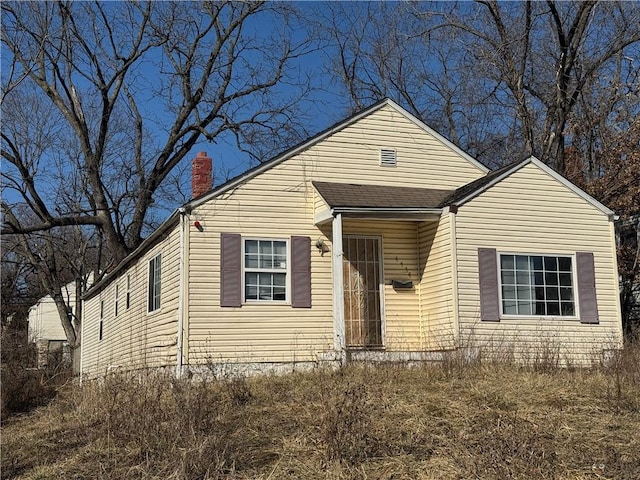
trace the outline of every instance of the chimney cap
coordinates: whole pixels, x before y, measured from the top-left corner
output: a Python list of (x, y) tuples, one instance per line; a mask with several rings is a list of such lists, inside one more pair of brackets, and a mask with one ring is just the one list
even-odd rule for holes
[(201, 151), (199, 152), (198, 152), (196, 156), (199, 157), (207, 157), (207, 152), (205, 151)]

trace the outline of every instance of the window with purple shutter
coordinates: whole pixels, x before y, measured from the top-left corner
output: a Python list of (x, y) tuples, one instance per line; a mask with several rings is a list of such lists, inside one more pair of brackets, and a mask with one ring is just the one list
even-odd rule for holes
[[(311, 237), (292, 236), (291, 240), (243, 238), (238, 234), (222, 233), (221, 238), (221, 283), (220, 304), (224, 307), (240, 307), (245, 302), (264, 302), (283, 303), (288, 300), (293, 308), (311, 308)], [(291, 274), (291, 291), (288, 292), (288, 279)]]
[(527, 317), (543, 317), (574, 320), (578, 318), (582, 323), (595, 324), (599, 323), (595, 281), (594, 257), (592, 252), (578, 252), (574, 255), (523, 254), (513, 253), (497, 254), (496, 249), (486, 248), (478, 248), (481, 313), (481, 321), (498, 321), (502, 318)]

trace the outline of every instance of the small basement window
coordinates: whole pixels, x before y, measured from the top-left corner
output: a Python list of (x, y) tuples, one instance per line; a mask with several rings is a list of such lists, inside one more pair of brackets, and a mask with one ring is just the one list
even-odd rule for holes
[(387, 148), (382, 148), (380, 151), (380, 166), (387, 166), (391, 167), (397, 165), (397, 155), (395, 149)]

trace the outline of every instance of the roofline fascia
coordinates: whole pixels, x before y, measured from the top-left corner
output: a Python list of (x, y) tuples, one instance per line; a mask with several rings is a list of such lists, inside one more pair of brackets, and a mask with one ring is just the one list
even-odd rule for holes
[(403, 214), (418, 214), (441, 215), (443, 211), (443, 208), (424, 208), (402, 207), (331, 207), (331, 214), (334, 216), (338, 214), (386, 214), (390, 213)]
[(390, 99), (387, 99), (389, 105), (400, 111), (406, 116), (415, 124), (422, 129), (426, 131), (469, 162), (484, 173), (489, 173), (490, 169), (474, 158), (466, 152), (422, 121), (409, 112), (394, 101)]
[(459, 207), (468, 201), (487, 190), (497, 183), (529, 164), (535, 165), (553, 178), (571, 190), (613, 220), (618, 216), (614, 212), (590, 195), (554, 170), (543, 162), (534, 156), (530, 156), (523, 161), (518, 163), (495, 178), (491, 180), (488, 184), (484, 185), (457, 202), (454, 203)]
[(85, 301), (96, 295), (114, 279), (133, 261), (142, 254), (150, 245), (163, 236), (166, 230), (169, 230), (178, 219), (180, 213), (184, 211), (184, 207), (177, 209), (132, 252), (126, 257), (108, 274), (88, 289), (82, 297)]
[(615, 212), (610, 209), (583, 190), (561, 175), (543, 162), (538, 159), (534, 156), (530, 156), (529, 160), (548, 174), (558, 181), (563, 184), (595, 207), (602, 211), (603, 213), (612, 218), (616, 218)]
[(506, 170), (501, 174), (497, 176), (488, 183), (477, 189), (471, 192), (466, 196), (454, 203), (456, 206), (460, 206), (487, 190), (505, 178), (526, 165), (530, 163), (533, 157), (530, 157), (525, 160), (517, 163), (513, 165), (513, 167)]

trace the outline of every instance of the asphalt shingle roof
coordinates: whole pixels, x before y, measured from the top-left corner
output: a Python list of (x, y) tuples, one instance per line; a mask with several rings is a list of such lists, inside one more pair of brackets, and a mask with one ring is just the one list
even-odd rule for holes
[(440, 207), (446, 206), (454, 204), (479, 190), (481, 190), (495, 179), (521, 163), (527, 161), (527, 158), (504, 166), (488, 173), (484, 176), (463, 186), (458, 188), (449, 196), (442, 201)]
[(445, 199), (452, 195), (455, 191), (451, 190), (422, 188), (356, 184), (313, 181), (314, 187), (330, 207), (373, 208), (438, 208)]

